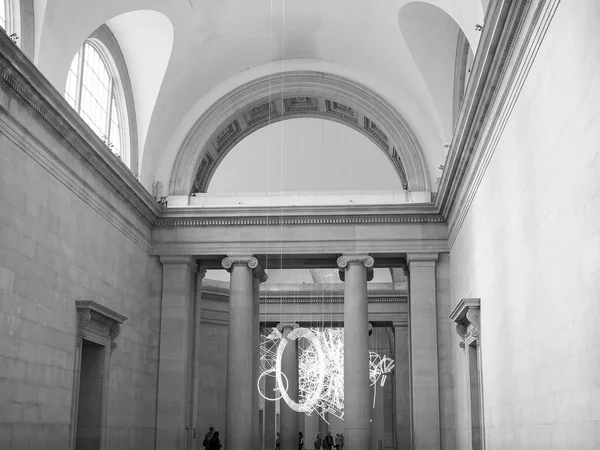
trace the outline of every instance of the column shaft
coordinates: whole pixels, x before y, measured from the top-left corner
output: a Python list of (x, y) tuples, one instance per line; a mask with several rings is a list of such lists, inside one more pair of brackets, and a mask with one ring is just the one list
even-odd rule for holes
[(253, 450), (252, 445), (252, 416), (256, 413), (252, 408), (252, 391), (257, 388), (253, 385), (253, 351), (252, 296), (252, 269), (247, 264), (235, 262), (231, 266), (229, 309), (229, 327), (227, 347), (226, 404), (226, 435), (224, 447), (234, 450)]
[[(321, 438), (324, 439), (327, 434), (328, 428), (328, 424), (319, 414), (319, 424), (318, 422), (319, 428), (319, 433), (321, 434)], [(324, 414), (326, 419), (328, 419), (328, 414), (326, 411)]]
[(410, 381), (409, 358), (409, 340), (408, 325), (395, 325), (394, 328), (395, 337), (394, 341), (395, 345), (395, 393), (396, 415), (396, 450), (412, 450), (411, 433), (411, 428)]
[[(275, 401), (265, 400), (265, 444), (264, 446), (265, 450), (275, 450), (275, 445), (276, 421), (275, 415), (276, 403)], [(265, 376), (265, 395), (269, 398), (275, 398), (275, 393), (276, 382), (274, 376)]]
[(252, 385), (252, 446), (253, 450), (260, 450), (260, 439), (261, 435), (259, 427), (259, 396), (257, 384), (258, 379), (259, 363), (259, 296), (260, 280), (257, 276), (253, 276), (252, 285)]
[(195, 260), (189, 256), (161, 257), (163, 272), (161, 315), (160, 346), (157, 410), (156, 448), (185, 448), (189, 440), (190, 416), (191, 372), (191, 359), (193, 319), (193, 274), (195, 270)]
[[(280, 403), (280, 434), (281, 450), (298, 450), (298, 412), (290, 408), (286, 402), (282, 400)], [(298, 341), (289, 339), (282, 356), (282, 372), (287, 376), (288, 382), (288, 395), (293, 401), (298, 402)], [(282, 328), (283, 338), (287, 338), (288, 334), (294, 328), (290, 325), (285, 324)]]
[(437, 308), (435, 275), (437, 255), (409, 255), (409, 318), (411, 373), (413, 444), (415, 450), (440, 450), (440, 417), (439, 394), (438, 355), (437, 322)]
[(198, 428), (199, 427), (200, 395), (201, 343), (200, 335), (201, 331), (201, 309), (202, 287), (202, 281), (206, 273), (205, 269), (198, 267), (197, 272), (195, 290), (195, 298), (193, 304), (193, 327), (192, 331), (193, 341), (193, 346), (191, 354), (192, 362), (192, 371), (191, 375), (193, 379), (191, 399), (192, 400), (191, 411), (191, 430), (190, 439), (191, 441), (190, 450), (202, 450), (202, 446), (203, 436)]
[[(367, 272), (367, 268), (364, 261), (356, 261), (350, 260), (345, 267), (344, 326), (344, 425), (345, 447), (351, 450), (368, 449), (370, 444), (370, 407), (368, 331)], [(372, 267), (372, 257), (370, 263)]]

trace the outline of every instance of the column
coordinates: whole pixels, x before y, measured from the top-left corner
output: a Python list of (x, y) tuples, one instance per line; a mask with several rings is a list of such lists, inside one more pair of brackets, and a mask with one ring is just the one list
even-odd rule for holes
[(440, 450), (440, 419), (438, 363), (437, 316), (436, 287), (435, 277), (437, 254), (411, 254), (407, 255), (409, 267), (409, 316), (411, 389), (412, 393), (412, 434), (413, 446), (415, 450)]
[(257, 388), (253, 384), (253, 330), (253, 269), (259, 265), (255, 257), (247, 255), (233, 255), (223, 259), (222, 266), (230, 272), (229, 320), (227, 350), (226, 395), (226, 423), (224, 448), (239, 450), (255, 450), (252, 446), (252, 416), (257, 413), (252, 408), (252, 391)]
[(196, 263), (193, 257), (187, 255), (183, 256), (160, 256), (163, 267), (159, 367), (157, 409), (156, 448), (185, 448), (188, 442), (190, 425), (191, 363), (191, 351), (192, 347), (194, 275)]
[(373, 276), (372, 268), (374, 264), (372, 256), (352, 254), (354, 255), (342, 255), (337, 261), (340, 271), (340, 278), (345, 281), (344, 300), (344, 426), (345, 448), (351, 450), (368, 449), (370, 442), (370, 396), (368, 334), (368, 316), (367, 283)]
[(396, 428), (396, 450), (412, 450), (411, 433), (410, 377), (409, 356), (409, 332), (407, 323), (394, 323), (394, 341), (395, 347), (394, 351), (395, 369), (394, 380), (395, 386)]
[[(281, 450), (298, 450), (298, 412), (290, 408), (286, 402), (282, 399), (280, 403), (280, 442)], [(287, 394), (293, 401), (298, 402), (298, 341), (295, 339), (291, 340), (289, 339), (282, 355), (281, 370), (287, 376), (288, 382), (288, 387)], [(298, 327), (298, 324), (280, 323), (277, 327), (282, 334), (284, 339), (287, 339), (288, 334), (294, 329)]]
[(328, 424), (326, 420), (328, 420), (328, 412), (324, 412), (325, 419), (319, 415), (318, 423), (319, 429), (319, 433), (321, 434), (321, 438), (324, 439), (327, 434), (328, 428)]
[(259, 360), (260, 332), (259, 328), (260, 316), (259, 312), (260, 292), (260, 283), (267, 281), (267, 276), (264, 270), (261, 266), (257, 266), (253, 271), (252, 290), (252, 372), (253, 376), (252, 403), (252, 448), (256, 450), (261, 448), (261, 429), (259, 421), (260, 401), (258, 389), (257, 385), (259, 373)]
[(202, 281), (206, 273), (206, 269), (198, 265), (196, 274), (195, 295), (195, 299), (193, 303), (193, 327), (192, 331), (193, 341), (193, 348), (191, 353), (192, 361), (192, 393), (191, 397), (192, 401), (191, 416), (191, 435), (190, 437), (191, 445), (188, 447), (192, 450), (200, 450), (203, 448), (202, 443), (204, 435), (198, 428), (199, 424), (200, 397), (200, 379), (201, 359), (200, 350), (202, 344), (200, 340), (201, 314)]
[[(276, 417), (275, 419), (276, 401), (265, 400), (265, 442), (264, 446), (265, 450), (275, 450)], [(274, 376), (265, 376), (265, 396), (268, 398), (274, 398), (276, 393), (275, 392), (276, 382)]]

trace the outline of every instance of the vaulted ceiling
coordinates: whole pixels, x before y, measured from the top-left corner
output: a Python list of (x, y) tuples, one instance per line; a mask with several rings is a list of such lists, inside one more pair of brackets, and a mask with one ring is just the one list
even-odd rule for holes
[(140, 149), (140, 167), (132, 170), (141, 173), (143, 183), (149, 188), (155, 179), (168, 184), (173, 165), (184, 140), (194, 125), (217, 101), (241, 86), (265, 76), (292, 71), (313, 71), (347, 79), (381, 97), (402, 117), (418, 141), (432, 186), (440, 174), (437, 167), (445, 161), (445, 147), (452, 135), (457, 49), (461, 35), (474, 54), (480, 37), (474, 26), (484, 20), (481, 0), (436, 0), (418, 1), (396, 0), (359, 1), (341, 0), (249, 0), (35, 0), (36, 49), (35, 62), (59, 91), (64, 91), (68, 68), (74, 55), (85, 39), (99, 26), (106, 24), (117, 38), (127, 64), (134, 94)]

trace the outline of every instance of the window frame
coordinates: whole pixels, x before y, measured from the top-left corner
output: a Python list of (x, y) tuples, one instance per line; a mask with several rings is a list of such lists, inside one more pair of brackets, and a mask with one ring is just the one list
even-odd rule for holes
[[(86, 44), (90, 45), (98, 54), (110, 77), (110, 89), (105, 129), (107, 147), (110, 139), (110, 132), (113, 98), (119, 118), (118, 122), (120, 127), (119, 131), (121, 144), (120, 153), (122, 162), (135, 174), (139, 171), (137, 140), (137, 124), (134, 105), (133, 93), (125, 60), (117, 41), (107, 25), (102, 25), (87, 38), (78, 50), (80, 54), (78, 63), (74, 110), (81, 116), (81, 99), (82, 95), (83, 71)], [(67, 88), (65, 83), (65, 95)]]

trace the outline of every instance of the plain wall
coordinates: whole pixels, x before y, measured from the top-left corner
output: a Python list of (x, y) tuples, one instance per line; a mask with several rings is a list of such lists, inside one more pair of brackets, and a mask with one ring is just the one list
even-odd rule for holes
[[(481, 338), (486, 449), (594, 449), (600, 445), (599, 345), (600, 281), (600, 64), (600, 3), (595, 0), (564, 0), (560, 4), (451, 252), (452, 304), (463, 298), (481, 298)], [(469, 449), (466, 409), (466, 355), (458, 346), (459, 336), (452, 331), (456, 391), (457, 449)]]

